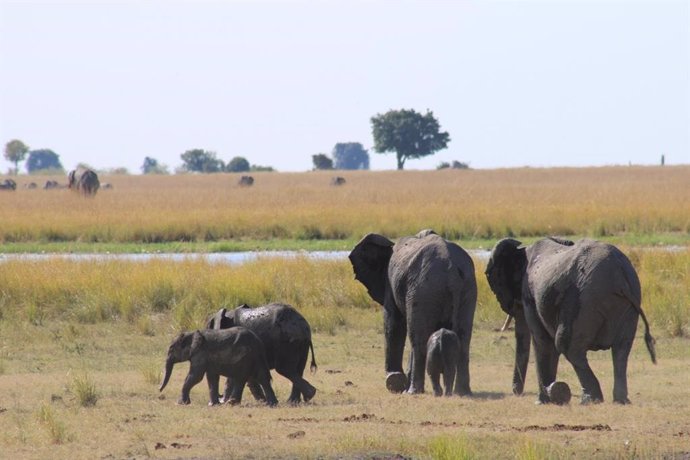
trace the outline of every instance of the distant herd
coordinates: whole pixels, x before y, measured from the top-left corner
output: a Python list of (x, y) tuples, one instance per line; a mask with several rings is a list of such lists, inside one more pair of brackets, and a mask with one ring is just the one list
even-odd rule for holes
[[(80, 193), (85, 196), (94, 196), (99, 189), (112, 189), (113, 185), (109, 183), (100, 184), (97, 173), (91, 169), (81, 167), (69, 172), (66, 184), (62, 184), (55, 180), (47, 180), (42, 188), (45, 190), (50, 190), (69, 189)], [(15, 191), (17, 188), (17, 183), (12, 179), (6, 179), (0, 183), (0, 191)], [(242, 175), (236, 184), (240, 187), (250, 187), (254, 185), (255, 177), (248, 175)], [(346, 179), (341, 176), (333, 176), (330, 182), (330, 186), (341, 186), (346, 183)], [(29, 190), (38, 189), (39, 185), (35, 182), (24, 183), (24, 188)]]

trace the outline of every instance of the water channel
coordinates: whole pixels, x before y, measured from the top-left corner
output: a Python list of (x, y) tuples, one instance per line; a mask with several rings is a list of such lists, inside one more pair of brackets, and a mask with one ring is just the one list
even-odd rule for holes
[[(350, 251), (247, 251), (245, 252), (211, 253), (142, 253), (112, 254), (106, 253), (68, 254), (0, 254), (0, 262), (13, 260), (28, 261), (47, 261), (57, 259), (76, 261), (121, 261), (144, 262), (152, 260), (159, 260), (180, 262), (191, 260), (201, 260), (211, 263), (236, 265), (260, 259), (271, 258), (286, 259), (304, 257), (313, 260), (346, 260)], [(474, 259), (487, 260), (490, 254), (489, 250), (467, 250)]]

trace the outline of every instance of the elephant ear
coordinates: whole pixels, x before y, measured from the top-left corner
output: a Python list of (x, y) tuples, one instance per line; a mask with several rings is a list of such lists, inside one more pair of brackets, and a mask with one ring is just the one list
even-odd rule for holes
[(367, 289), (370, 297), (383, 306), (387, 281), (387, 272), (388, 266), (393, 250), (394, 243), (381, 235), (370, 233), (365, 236), (355, 247), (349, 255), (349, 259), (353, 267), (356, 279), (362, 283)]
[(227, 310), (225, 308), (221, 308), (217, 313), (208, 320), (206, 327), (208, 329), (213, 329), (218, 330), (223, 328), (222, 324)]
[(192, 337), (192, 341), (190, 349), (190, 356), (194, 356), (198, 352), (203, 349), (206, 340), (202, 333), (198, 330), (193, 333)]
[(503, 310), (510, 315), (514, 315), (514, 302), (521, 302), (521, 288), (523, 275), (526, 265), (526, 255), (524, 247), (520, 247), (522, 243), (514, 239), (506, 238), (497, 243), (492, 252), (485, 273), (486, 277), (491, 289), (496, 296)]

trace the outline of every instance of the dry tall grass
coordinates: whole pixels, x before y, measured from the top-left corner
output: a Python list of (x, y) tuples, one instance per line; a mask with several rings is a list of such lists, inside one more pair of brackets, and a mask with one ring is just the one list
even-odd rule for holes
[(123, 242), (212, 241), (235, 238), (357, 239), (367, 232), (375, 231), (393, 238), (415, 233), (421, 228), (433, 228), (451, 239), (496, 238), (507, 235), (536, 236), (551, 234), (601, 236), (624, 233), (643, 235), (668, 232), (690, 233), (690, 167), (617, 167), (574, 169), (536, 169), (358, 172), (342, 172), (348, 182), (342, 187), (329, 186), (332, 172), (293, 173), (257, 173), (254, 187), (237, 186), (238, 175), (118, 176), (103, 178), (115, 185), (113, 190), (101, 190), (94, 199), (85, 199), (66, 190), (25, 190), (20, 186), (16, 192), (0, 194), (0, 242), (45, 241)]

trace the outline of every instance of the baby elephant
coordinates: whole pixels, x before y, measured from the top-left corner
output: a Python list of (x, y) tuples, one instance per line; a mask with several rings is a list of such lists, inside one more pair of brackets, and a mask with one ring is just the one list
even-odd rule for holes
[(192, 387), (201, 381), (205, 374), (208, 383), (210, 399), (209, 405), (219, 404), (218, 392), (219, 376), (232, 377), (233, 384), (225, 388), (224, 401), (239, 405), (246, 382), (259, 385), (264, 393), (268, 404), (273, 406), (278, 403), (270, 382), (271, 378), (262, 342), (255, 333), (243, 327), (233, 327), (224, 330), (198, 330), (194, 332), (183, 333), (173, 340), (168, 350), (164, 379), (159, 390), (163, 390), (169, 381), (174, 364), (183, 361), (190, 361), (190, 369), (184, 383), (178, 404), (190, 404), (189, 394)]
[(444, 395), (440, 384), (439, 374), (443, 374), (445, 390), (445, 396), (451, 396), (453, 393), (453, 387), (456, 375), (458, 371), (457, 364), (459, 362), (460, 350), (460, 342), (458, 337), (453, 331), (442, 328), (432, 334), (427, 341), (427, 355), (426, 360), (427, 372), (431, 380), (435, 397)]

